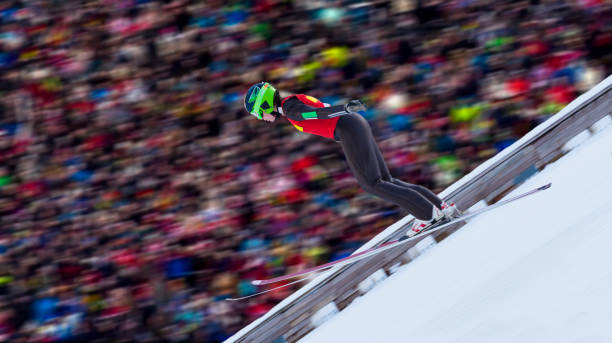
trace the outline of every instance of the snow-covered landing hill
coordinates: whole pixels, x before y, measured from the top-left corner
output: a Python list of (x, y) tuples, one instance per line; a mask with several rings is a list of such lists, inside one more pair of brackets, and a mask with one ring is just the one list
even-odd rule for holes
[(500, 342), (612, 342), (612, 124), (523, 184), (511, 194), (516, 194), (549, 182), (554, 183), (551, 189), (480, 216), (400, 270), (301, 340), (300, 343), (373, 342), (459, 343)]

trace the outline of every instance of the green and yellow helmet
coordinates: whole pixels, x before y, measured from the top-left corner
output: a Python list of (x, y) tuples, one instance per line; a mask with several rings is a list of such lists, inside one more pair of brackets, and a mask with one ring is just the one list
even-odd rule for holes
[(255, 116), (260, 120), (263, 118), (263, 113), (271, 114), (275, 111), (274, 104), (276, 89), (272, 85), (266, 82), (260, 82), (250, 87), (245, 96), (244, 101), (245, 109), (251, 114)]

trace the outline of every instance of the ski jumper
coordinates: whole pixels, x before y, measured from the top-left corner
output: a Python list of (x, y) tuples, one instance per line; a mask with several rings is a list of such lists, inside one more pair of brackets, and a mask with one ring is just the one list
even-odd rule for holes
[(282, 100), (281, 107), (282, 112), (286, 117), (299, 131), (313, 134), (336, 140), (341, 145), (349, 167), (363, 189), (369, 193), (396, 204), (403, 208), (419, 220), (428, 220), (432, 218), (433, 206), (441, 208), (442, 200), (427, 188), (401, 181), (392, 177), (376, 142), (369, 124), (359, 113), (347, 112), (344, 105), (332, 106), (323, 103), (314, 97), (299, 94), (287, 97)]

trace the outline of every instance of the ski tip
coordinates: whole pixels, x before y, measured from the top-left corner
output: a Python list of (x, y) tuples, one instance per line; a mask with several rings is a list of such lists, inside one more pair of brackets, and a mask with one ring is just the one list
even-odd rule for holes
[(543, 190), (547, 189), (551, 187), (552, 183), (549, 183), (545, 185), (540, 187), (540, 188), (538, 189)]

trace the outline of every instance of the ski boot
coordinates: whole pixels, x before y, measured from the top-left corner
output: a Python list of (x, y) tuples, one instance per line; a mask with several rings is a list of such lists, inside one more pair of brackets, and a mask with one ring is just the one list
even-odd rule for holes
[(458, 209), (455, 204), (456, 203), (448, 203), (444, 201), (443, 201), (441, 205), (442, 210), (441, 210), (443, 214), (445, 219), (450, 220), (452, 220), (459, 217), (464, 213)]
[(422, 220), (416, 219), (409, 230), (405, 233), (408, 238), (412, 237), (425, 230), (432, 225), (446, 218), (444, 213), (439, 209), (435, 205), (433, 208), (432, 219), (428, 220)]

